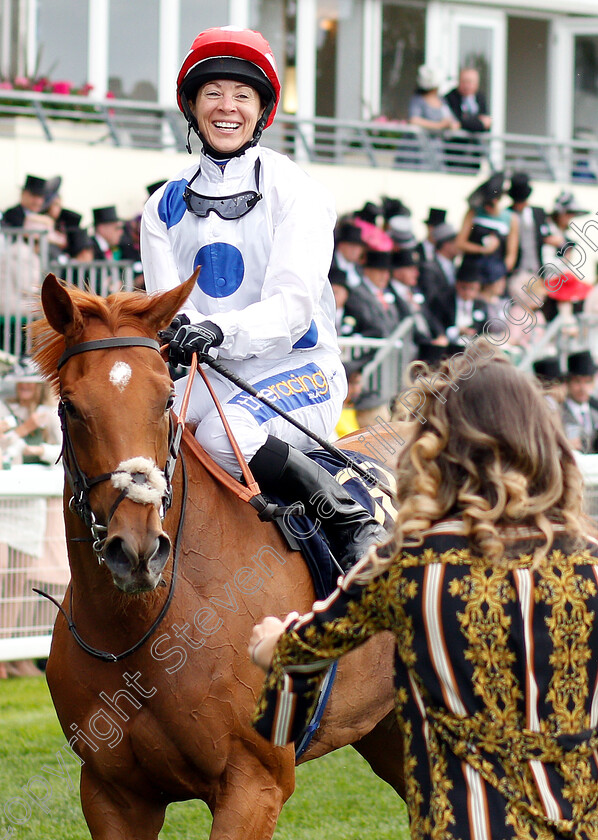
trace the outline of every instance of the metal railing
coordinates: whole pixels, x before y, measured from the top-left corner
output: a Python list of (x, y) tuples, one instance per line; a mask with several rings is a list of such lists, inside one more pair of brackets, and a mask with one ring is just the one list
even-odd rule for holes
[(134, 263), (130, 261), (104, 261), (80, 262), (68, 259), (50, 260), (46, 230), (35, 231), (27, 229), (7, 228), (0, 230), (0, 349), (19, 358), (30, 353), (30, 339), (28, 328), (34, 319), (39, 317), (38, 298), (42, 280), (50, 270), (71, 285), (89, 289), (103, 296), (119, 290), (133, 291), (135, 280)]
[[(271, 128), (264, 134), (263, 144), (299, 160), (340, 165), (398, 168), (411, 170), (469, 174), (477, 171), (483, 163), (493, 169), (525, 169), (532, 178), (551, 181), (598, 183), (598, 142), (586, 140), (559, 141), (551, 137), (514, 134), (471, 133), (462, 131), (431, 134), (422, 128), (399, 122), (344, 120), (320, 117), (308, 119), (280, 112)], [(29, 117), (33, 133), (35, 127), (49, 141), (59, 140), (65, 123), (99, 127), (91, 140), (86, 131), (73, 132), (68, 139), (92, 144), (105, 143), (123, 147), (186, 150), (187, 123), (177, 109), (147, 102), (115, 99), (95, 100), (87, 97), (17, 91), (0, 91), (0, 136), (10, 136), (12, 117)], [(27, 133), (21, 122), (19, 130)]]

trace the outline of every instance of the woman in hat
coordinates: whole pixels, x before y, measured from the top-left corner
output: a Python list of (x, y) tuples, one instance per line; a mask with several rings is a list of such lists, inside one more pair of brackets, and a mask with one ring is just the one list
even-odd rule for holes
[(519, 245), (519, 226), (517, 216), (509, 209), (500, 207), (503, 194), (504, 175), (501, 171), (496, 173), (474, 190), (468, 199), (469, 206), (457, 238), (457, 246), (464, 255), (463, 262), (474, 262), (481, 271), (493, 276), (506, 276), (516, 267)]
[(28, 371), (21, 373), (5, 376), (4, 384), (14, 384), (14, 395), (0, 402), (0, 447), (3, 459), (11, 463), (42, 464), (53, 464), (60, 455), (61, 443), (60, 423), (56, 407), (42, 378), (35, 372)]
[(418, 126), (432, 132), (439, 132), (445, 130), (458, 130), (461, 126), (454, 116), (448, 105), (439, 94), (439, 89), (442, 79), (439, 71), (428, 65), (422, 65), (418, 68), (417, 79), (417, 87), (409, 103), (408, 120), (410, 124)]
[[(230, 370), (267, 392), (297, 420), (325, 438), (333, 432), (348, 388), (339, 355), (334, 319), (335, 307), (328, 276), (332, 256), (335, 216), (333, 198), (293, 162), (259, 143), (262, 132), (272, 123), (280, 97), (280, 84), (272, 49), (260, 33), (231, 26), (206, 30), (198, 35), (183, 62), (177, 80), (177, 102), (188, 123), (188, 138), (193, 131), (202, 143), (199, 158), (155, 192), (144, 206), (141, 230), (141, 250), (146, 289), (151, 293), (184, 282), (199, 268), (196, 285), (170, 333), (170, 363), (189, 365), (195, 352), (200, 361), (217, 354)], [(207, 372), (241, 449), (263, 490), (304, 502), (308, 513), (316, 514), (310, 499), (319, 487), (332, 514), (323, 525), (336, 559), (346, 567), (382, 532), (377, 524), (328, 474), (303, 453), (315, 447), (311, 438), (207, 367)], [(195, 379), (187, 418), (197, 423), (196, 438), (212, 457), (232, 475), (241, 474), (218, 413), (202, 381)], [(187, 378), (176, 381), (176, 393), (181, 399)]]
[[(503, 359), (482, 360), (467, 352), (444, 363), (433, 380), (436, 393), (428, 393), (412, 435), (400, 449), (397, 472), (398, 508), (393, 540), (365, 557), (332, 594), (302, 617), (293, 612), (283, 621), (271, 615), (254, 628), (248, 648), (253, 661), (269, 673), (253, 719), (257, 731), (280, 742), (294, 728), (293, 715), (316, 704), (318, 686), (330, 664), (382, 631), (395, 635), (395, 710), (404, 739), (407, 803), (412, 837), (512, 840), (527, 838), (587, 840), (598, 837), (598, 784), (596, 687), (598, 680), (598, 546), (595, 526), (583, 511), (583, 479), (573, 455), (533, 379)], [(297, 683), (307, 687), (297, 704)]]

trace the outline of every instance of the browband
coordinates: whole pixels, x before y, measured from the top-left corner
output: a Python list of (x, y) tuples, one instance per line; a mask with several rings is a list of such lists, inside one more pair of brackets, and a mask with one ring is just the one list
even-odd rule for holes
[(144, 337), (113, 337), (84, 342), (74, 346), (64, 351), (58, 360), (57, 369), (59, 370), (69, 358), (80, 353), (101, 349), (106, 349), (114, 347), (125, 347), (134, 346), (147, 347), (160, 352), (160, 344), (156, 341), (152, 339)]

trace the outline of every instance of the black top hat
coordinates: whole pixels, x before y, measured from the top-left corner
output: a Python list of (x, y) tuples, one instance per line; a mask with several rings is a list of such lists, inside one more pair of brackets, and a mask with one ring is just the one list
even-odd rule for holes
[(354, 215), (363, 220), (376, 225), (377, 216), (381, 214), (382, 208), (371, 202), (366, 202), (362, 208), (354, 214)]
[(82, 215), (74, 211), (63, 208), (58, 217), (57, 222), (63, 229), (78, 228), (82, 219)]
[(544, 357), (533, 362), (533, 369), (534, 373), (538, 379), (546, 381), (561, 380), (563, 376), (560, 364), (560, 359), (556, 356)]
[(399, 199), (387, 197), (382, 197), (382, 215), (386, 221), (395, 216), (411, 216), (411, 210)]
[(508, 193), (514, 202), (519, 202), (524, 201), (531, 195), (532, 189), (529, 182), (529, 175), (524, 172), (515, 172), (511, 178), (511, 184)]
[(402, 248), (401, 250), (391, 253), (391, 265), (393, 269), (398, 268), (415, 266), (419, 266), (419, 253), (412, 248)]
[(490, 178), (475, 189), (469, 196), (468, 201), (470, 208), (477, 209), (503, 195), (504, 179), (504, 172), (495, 172)]
[(67, 230), (67, 243), (66, 250), (70, 257), (75, 257), (84, 249), (93, 249), (93, 242), (86, 230), (76, 227)]
[(163, 179), (146, 186), (146, 189), (148, 193), (148, 197), (150, 197), (162, 186), (166, 183), (166, 179)]
[(93, 209), (93, 222), (95, 226), (105, 223), (118, 222), (122, 220), (118, 216), (115, 206), (107, 206)]
[(349, 222), (344, 222), (339, 227), (336, 233), (335, 238), (336, 242), (344, 242), (356, 244), (364, 244), (362, 236), (362, 232), (360, 227)]
[(371, 268), (386, 269), (390, 270), (392, 266), (391, 261), (392, 256), (390, 251), (381, 251), (372, 249), (366, 250), (363, 266), (367, 268)]
[(584, 350), (569, 355), (567, 361), (567, 371), (569, 376), (594, 376), (598, 369), (589, 350)]
[(22, 189), (27, 191), (32, 194), (38, 196), (44, 196), (46, 189), (46, 180), (42, 178), (30, 175), (27, 175)]
[(450, 358), (458, 353), (463, 353), (465, 349), (464, 346), (454, 343), (450, 343), (444, 346), (427, 342), (418, 344), (414, 360), (423, 362), (432, 367), (439, 364), (443, 361)]
[(447, 211), (445, 209), (433, 208), (429, 208), (428, 218), (424, 220), (424, 224), (434, 227), (444, 223), (446, 219), (446, 215)]
[(460, 282), (482, 282), (479, 264), (479, 258), (473, 257), (468, 258), (464, 257), (456, 273), (456, 280)]
[(342, 286), (349, 289), (349, 285), (347, 280), (347, 276), (346, 272), (341, 269), (337, 266), (333, 265), (330, 269), (328, 277), (330, 283), (336, 285)]

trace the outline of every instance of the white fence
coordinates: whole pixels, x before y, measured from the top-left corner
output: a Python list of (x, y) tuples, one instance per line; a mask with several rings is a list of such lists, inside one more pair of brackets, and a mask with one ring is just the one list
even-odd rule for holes
[(33, 465), (24, 465), (0, 472), (0, 661), (48, 657), (51, 634), (56, 615), (56, 608), (51, 602), (32, 591), (34, 587), (47, 592), (61, 602), (70, 577), (66, 547), (62, 503), (63, 472), (61, 467), (48, 467)]

